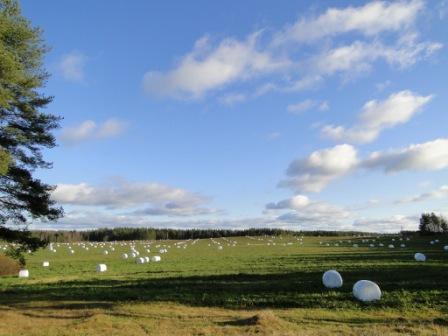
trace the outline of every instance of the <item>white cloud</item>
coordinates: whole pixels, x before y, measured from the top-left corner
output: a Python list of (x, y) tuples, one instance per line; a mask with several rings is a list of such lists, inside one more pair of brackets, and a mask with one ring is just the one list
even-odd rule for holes
[(317, 108), (320, 111), (326, 111), (330, 109), (330, 106), (328, 102), (326, 101), (322, 101), (324, 102), (321, 102)]
[(419, 220), (417, 216), (396, 215), (386, 218), (382, 218), (374, 219), (370, 218), (368, 219), (364, 218), (360, 219), (354, 221), (353, 226), (355, 230), (359, 230), (371, 232), (380, 232), (391, 233), (398, 232), (402, 230), (407, 230), (414, 231), (418, 229)]
[(443, 185), (437, 189), (424, 193), (414, 196), (406, 198), (403, 199), (398, 201), (397, 203), (404, 203), (421, 202), (433, 199), (448, 199), (448, 185)]
[(387, 81), (380, 82), (375, 85), (375, 87), (378, 92), (382, 92), (383, 91), (387, 88), (392, 85), (392, 82), (389, 80), (385, 80)]
[(314, 68), (316, 72), (322, 75), (327, 75), (342, 74), (348, 79), (354, 78), (360, 74), (370, 71), (374, 62), (382, 60), (394, 67), (403, 68), (411, 66), (419, 61), (428, 57), (441, 48), (443, 44), (432, 42), (418, 42), (416, 34), (410, 34), (401, 37), (397, 43), (393, 45), (386, 45), (378, 41), (368, 42), (355, 41), (351, 44), (342, 46), (327, 50), (316, 56), (311, 57), (309, 62), (311, 68)]
[(86, 56), (78, 52), (72, 52), (63, 56), (58, 65), (58, 68), (64, 78), (71, 81), (78, 82), (82, 82), (85, 77), (84, 69), (87, 58)]
[(448, 138), (442, 138), (424, 143), (411, 145), (405, 148), (386, 151), (381, 151), (373, 152), (367, 159), (362, 162), (361, 166), (368, 169), (379, 169), (383, 170), (387, 173), (392, 173), (409, 170), (414, 171), (425, 171), (440, 170), (448, 167)]
[(308, 197), (304, 195), (297, 195), (293, 197), (276, 203), (269, 203), (266, 205), (266, 209), (269, 210), (289, 209), (293, 209), (296, 210), (301, 209), (309, 205), (310, 201)]
[(290, 42), (308, 42), (351, 32), (355, 32), (367, 36), (373, 36), (383, 32), (399, 32), (404, 30), (412, 25), (418, 15), (424, 9), (424, 2), (420, 0), (412, 0), (410, 1), (395, 1), (391, 2), (379, 1), (374, 1), (358, 7), (347, 7), (342, 9), (334, 8), (330, 8), (324, 13), (317, 17), (305, 19), (303, 17), (293, 24), (287, 27), (274, 38), (273, 44), (278, 45)]
[(310, 109), (316, 106), (316, 102), (310, 99), (308, 99), (297, 103), (288, 105), (287, 107), (287, 111), (291, 113), (299, 113)]
[(293, 104), (287, 105), (287, 111), (294, 114), (298, 114), (300, 113), (314, 108), (320, 111), (325, 111), (329, 109), (329, 103), (325, 101), (321, 102), (309, 99)]
[(124, 132), (127, 127), (127, 123), (117, 119), (111, 119), (105, 120), (105, 122), (98, 124), (91, 120), (84, 121), (81, 124), (63, 129), (60, 138), (62, 142), (68, 145), (71, 145), (88, 140), (97, 139), (103, 139), (113, 137), (118, 135)]
[(364, 105), (361, 111), (358, 124), (350, 128), (346, 128), (342, 126), (327, 125), (322, 128), (321, 133), (326, 137), (335, 140), (356, 143), (366, 143), (375, 140), (384, 129), (391, 128), (397, 125), (408, 122), (415, 114), (421, 110), (423, 106), (430, 102), (433, 96), (422, 96), (407, 90), (391, 94), (386, 100), (382, 101), (371, 100)]
[(152, 71), (145, 73), (143, 81), (144, 88), (147, 93), (162, 96), (199, 98), (209, 91), (220, 88), (237, 80), (243, 81), (258, 75), (269, 73), (284, 68), (289, 65), (288, 61), (280, 59), (274, 59), (268, 51), (257, 51), (257, 42), (259, 33), (254, 33), (245, 40), (241, 41), (232, 38), (228, 38), (219, 43), (217, 47), (212, 47), (206, 37), (197, 41), (192, 52), (183, 57), (179, 64), (172, 70), (165, 72)]
[[(371, 70), (375, 62), (382, 60), (395, 68), (406, 68), (426, 58), (442, 47), (442, 44), (428, 41), (420, 41), (417, 30), (414, 24), (424, 9), (424, 0), (403, 0), (394, 2), (374, 1), (358, 7), (330, 8), (319, 16), (312, 18), (301, 18), (292, 25), (288, 25), (279, 31), (273, 30), (273, 34), (264, 33), (261, 39), (261, 31), (255, 32), (245, 39), (225, 38), (215, 45), (206, 37), (197, 40), (191, 51), (182, 57), (172, 69), (165, 71), (150, 71), (145, 74), (143, 80), (144, 91), (152, 95), (179, 98), (200, 98), (211, 91), (221, 90), (232, 84), (258, 79), (253, 95), (229, 94), (220, 97), (225, 104), (228, 99), (230, 104), (245, 99), (249, 96), (259, 96), (272, 91), (285, 92), (293, 92), (315, 88), (328, 76), (341, 75), (345, 80), (356, 78), (360, 74)], [(346, 33), (351, 33), (343, 37), (345, 45), (332, 39)], [(300, 42), (319, 41), (324, 43), (302, 46)], [(260, 83), (259, 79), (266, 79), (266, 83)]]
[(297, 229), (306, 230), (330, 230), (347, 229), (350, 225), (348, 221), (351, 215), (349, 211), (343, 208), (328, 203), (311, 201), (307, 196), (301, 195), (297, 195), (295, 196), (276, 203), (268, 203), (266, 206), (266, 213), (284, 210), (288, 210), (289, 211), (276, 217), (277, 221), (291, 225), (298, 225)]
[(281, 135), (281, 133), (279, 132), (272, 132), (268, 134), (267, 137), (268, 140), (274, 140), (278, 139)]
[(52, 198), (59, 203), (66, 205), (96, 207), (104, 207), (108, 209), (123, 209), (138, 208), (128, 215), (156, 215), (179, 216), (188, 216), (209, 214), (218, 212), (219, 210), (202, 207), (203, 204), (209, 202), (209, 198), (199, 194), (188, 191), (184, 189), (173, 187), (158, 183), (133, 183), (123, 179), (115, 179), (108, 184), (100, 186), (93, 186), (86, 183), (72, 184), (58, 184), (56, 188), (52, 194)]
[(246, 95), (239, 93), (230, 93), (223, 96), (221, 96), (219, 100), (224, 104), (230, 106), (234, 105), (234, 104), (242, 102), (246, 100), (247, 99)]
[(382, 170), (386, 173), (393, 173), (401, 171), (432, 171), (448, 168), (448, 139), (441, 138), (424, 143), (412, 145), (405, 148), (373, 152), (364, 160), (358, 158), (356, 149), (352, 146), (347, 144), (340, 145), (330, 148), (315, 151), (305, 158), (294, 160), (289, 166), (287, 170), (288, 177), (280, 182), (278, 186), (291, 188), (300, 192), (319, 192), (324, 188), (332, 181), (353, 172), (361, 169), (372, 170), (378, 169)]
[(312, 153), (305, 159), (297, 159), (290, 164), (287, 172), (288, 178), (280, 182), (280, 186), (284, 186), (293, 188), (299, 191), (310, 192), (319, 192), (333, 180), (338, 178), (347, 174), (356, 167), (358, 163), (357, 152), (353, 146), (346, 144), (342, 144), (334, 147), (316, 151)]

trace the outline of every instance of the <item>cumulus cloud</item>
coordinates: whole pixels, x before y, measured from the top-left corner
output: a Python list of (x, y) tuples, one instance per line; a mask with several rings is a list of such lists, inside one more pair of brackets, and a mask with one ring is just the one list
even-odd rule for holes
[(435, 140), (419, 144), (414, 144), (402, 149), (395, 149), (387, 151), (380, 151), (374, 152), (366, 159), (362, 162), (361, 167), (368, 169), (380, 169), (387, 173), (392, 173), (409, 170), (414, 171), (425, 171), (440, 170), (448, 167), (448, 138), (441, 138)]
[(64, 78), (70, 81), (78, 82), (82, 82), (85, 77), (84, 69), (87, 58), (86, 56), (78, 52), (71, 52), (71, 53), (64, 55), (61, 59), (58, 65), (58, 68)]
[(310, 203), (310, 201), (308, 197), (304, 195), (296, 195), (294, 197), (274, 203), (269, 203), (266, 205), (266, 209), (269, 210), (291, 209), (295, 209), (296, 210), (301, 209), (308, 206)]
[(161, 96), (182, 97), (186, 96), (196, 98), (203, 96), (208, 91), (220, 88), (237, 80), (243, 81), (258, 75), (269, 73), (276, 70), (282, 69), (290, 63), (286, 60), (273, 58), (269, 51), (261, 51), (257, 49), (257, 42), (259, 33), (254, 33), (245, 40), (241, 41), (236, 39), (230, 38), (225, 39), (216, 46), (211, 46), (208, 38), (202, 38), (196, 42), (192, 52), (183, 57), (180, 62), (174, 69), (167, 72), (151, 71), (144, 75), (143, 83), (145, 91), (150, 94)]
[(443, 185), (437, 189), (424, 193), (414, 196), (405, 198), (401, 200), (397, 201), (397, 203), (406, 203), (421, 202), (433, 199), (448, 199), (448, 185)]
[(87, 183), (71, 184), (58, 184), (51, 197), (57, 202), (66, 205), (95, 207), (104, 207), (108, 209), (126, 209), (137, 208), (132, 214), (149, 215), (188, 216), (216, 213), (216, 209), (209, 209), (201, 206), (209, 201), (208, 197), (182, 189), (158, 183), (144, 183), (130, 182), (124, 179), (114, 179), (110, 183), (99, 186), (93, 186)]
[(124, 132), (127, 127), (127, 123), (123, 121), (116, 119), (112, 118), (107, 120), (102, 123), (98, 124), (91, 120), (87, 120), (78, 125), (70, 127), (63, 129), (60, 137), (61, 141), (65, 144), (70, 145), (76, 144), (87, 140), (98, 139), (103, 139), (113, 137), (118, 135)]
[(301, 18), (293, 24), (288, 26), (274, 38), (273, 44), (277, 45), (289, 42), (309, 42), (318, 40), (325, 37), (331, 37), (345, 33), (354, 32), (367, 36), (374, 36), (380, 33), (390, 31), (397, 32), (405, 29), (412, 25), (418, 15), (424, 9), (424, 1), (420, 0), (412, 0), (410, 1), (395, 1), (391, 2), (379, 1), (374, 1), (358, 7), (334, 8), (327, 9), (326, 12), (316, 17), (306, 18)]
[(334, 147), (315, 151), (306, 158), (294, 160), (289, 166), (287, 170), (288, 179), (280, 182), (280, 186), (290, 187), (299, 191), (308, 192), (319, 192), (333, 180), (341, 177), (347, 174), (355, 168), (358, 164), (357, 151), (353, 146), (346, 144), (342, 144)]
[(348, 220), (352, 214), (349, 211), (341, 207), (324, 202), (319, 202), (311, 201), (307, 196), (299, 194), (287, 199), (274, 203), (268, 203), (265, 208), (267, 213), (279, 211), (289, 211), (276, 217), (277, 221), (291, 225), (296, 225), (303, 230), (316, 230), (318, 229), (327, 230), (348, 228), (350, 224), (349, 224)]
[(279, 182), (279, 187), (287, 187), (302, 192), (319, 192), (324, 188), (332, 181), (342, 177), (350, 173), (361, 169), (368, 170), (382, 170), (386, 173), (395, 173), (401, 171), (432, 171), (448, 168), (448, 139), (444, 138), (443, 138), (419, 144), (414, 144), (404, 148), (373, 152), (364, 159), (358, 158), (357, 151), (353, 146), (346, 144), (336, 146), (312, 152), (308, 157), (299, 159), (292, 161), (287, 170), (287, 178)]
[(358, 123), (352, 127), (348, 128), (341, 126), (327, 125), (322, 128), (321, 132), (324, 136), (333, 140), (350, 142), (355, 143), (366, 143), (375, 140), (384, 129), (391, 128), (397, 125), (402, 124), (407, 122), (428, 103), (432, 100), (433, 95), (422, 96), (407, 90), (391, 94), (387, 99), (383, 101), (371, 100), (365, 103), (360, 114)]

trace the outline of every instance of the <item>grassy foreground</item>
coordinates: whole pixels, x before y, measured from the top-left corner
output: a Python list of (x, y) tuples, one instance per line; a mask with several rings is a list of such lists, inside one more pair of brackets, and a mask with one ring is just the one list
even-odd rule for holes
[[(31, 277), (26, 280), (11, 276), (0, 277), (0, 335), (237, 335), (246, 334), (271, 335), (448, 335), (448, 251), (443, 251), (443, 246), (448, 244), (448, 239), (439, 237), (440, 242), (432, 245), (428, 242), (433, 238), (413, 238), (409, 241), (387, 238), (366, 242), (354, 238), (305, 237), (302, 242), (294, 237), (241, 237), (224, 239), (188, 241), (177, 246), (175, 241), (157, 241), (150, 244), (151, 253), (146, 253), (148, 242), (134, 244), (141, 255), (161, 255), (162, 261), (157, 263), (136, 264), (134, 259), (123, 260), (120, 254), (130, 252), (130, 245), (111, 244), (95, 247), (85, 243), (89, 250), (72, 243), (74, 254), (69, 253), (67, 245), (55, 246), (57, 252), (42, 250), (29, 256), (28, 267)], [(378, 283), (383, 293), (381, 301), (365, 305), (355, 300), (351, 293), (353, 284), (360, 279), (368, 279)], [(337, 269), (344, 278), (343, 288), (336, 290), (326, 290), (321, 283), (322, 273), (329, 269)], [(429, 260), (423, 263), (414, 261), (414, 252), (424, 252)], [(108, 271), (104, 273), (95, 273), (97, 263), (107, 263)], [(45, 260), (50, 261), (50, 268), (43, 268), (41, 264)], [(160, 254), (157, 250), (167, 247), (168, 253)], [(388, 249), (388, 244), (395, 244), (395, 249)], [(359, 248), (352, 247), (353, 242), (359, 244)], [(401, 243), (407, 244), (404, 248), (399, 247)], [(381, 241), (385, 247), (377, 247)], [(367, 247), (373, 243), (376, 247)]]

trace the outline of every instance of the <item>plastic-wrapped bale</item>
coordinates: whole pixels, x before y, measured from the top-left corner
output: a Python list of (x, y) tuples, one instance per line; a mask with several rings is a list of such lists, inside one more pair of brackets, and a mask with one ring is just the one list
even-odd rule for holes
[(444, 245), (444, 250), (447, 251), (448, 251), (448, 245), (446, 245), (445, 247)]
[(356, 282), (353, 287), (353, 295), (359, 300), (365, 302), (369, 302), (373, 301), (380, 300), (381, 296), (381, 291), (378, 285), (375, 283), (371, 281), (367, 280), (361, 280), (357, 282)]
[(415, 253), (414, 258), (417, 261), (426, 261), (426, 256), (422, 253)]
[(358, 244), (353, 244), (353, 247), (356, 248), (358, 247)]
[(153, 256), (151, 259), (152, 262), (160, 262), (161, 261), (161, 257), (159, 256)]
[(393, 246), (395, 245), (391, 244), (387, 246), (392, 249), (395, 247)]
[(405, 248), (407, 246), (404, 244), (400, 244), (400, 246), (401, 248)]
[(49, 261), (43, 261), (42, 266), (45, 267), (49, 267)]
[(106, 249), (104, 252), (103, 250), (103, 255), (108, 255), (109, 253)]
[(96, 267), (96, 271), (99, 272), (103, 272), (107, 271), (107, 267), (106, 264), (98, 264)]
[(123, 253), (122, 255), (122, 259), (128, 259), (128, 254), (127, 253)]
[(149, 256), (145, 256), (144, 258), (146, 262), (150, 262), (150, 257)]
[(136, 263), (139, 264), (144, 264), (146, 260), (144, 259), (146, 258), (140, 257), (136, 259)]
[(29, 276), (29, 271), (27, 269), (23, 269), (19, 271), (19, 278), (28, 278)]
[(222, 250), (224, 248), (222, 246), (218, 246), (218, 250)]
[(322, 281), (325, 287), (328, 288), (338, 288), (342, 286), (343, 285), (343, 281), (342, 277), (338, 271), (334, 270), (328, 270), (323, 274)]

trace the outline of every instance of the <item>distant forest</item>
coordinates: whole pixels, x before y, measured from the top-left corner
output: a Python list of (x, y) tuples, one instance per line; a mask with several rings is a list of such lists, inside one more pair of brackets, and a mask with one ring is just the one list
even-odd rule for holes
[(33, 235), (49, 242), (66, 242), (89, 241), (101, 242), (110, 241), (147, 240), (164, 240), (168, 239), (181, 240), (189, 239), (210, 238), (245, 236), (262, 236), (266, 235), (271, 236), (285, 235), (302, 236), (363, 236), (380, 235), (376, 233), (371, 233), (351, 231), (296, 231), (277, 229), (269, 229), (265, 228), (240, 230), (212, 229), (167, 229), (145, 228), (115, 228), (113, 229), (100, 229), (85, 231), (33, 231)]

